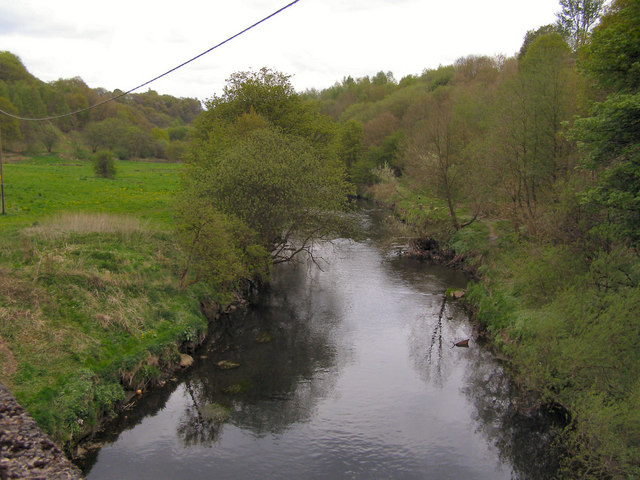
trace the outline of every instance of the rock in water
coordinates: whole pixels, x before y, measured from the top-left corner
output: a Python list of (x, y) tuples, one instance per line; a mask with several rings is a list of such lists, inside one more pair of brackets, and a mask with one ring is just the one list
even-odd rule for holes
[(237, 368), (240, 366), (239, 364), (224, 360), (221, 361), (217, 363), (218, 368), (225, 370), (230, 369)]
[(182, 353), (180, 355), (180, 367), (182, 368), (186, 368), (190, 367), (193, 363), (194, 361), (193, 359), (190, 355)]

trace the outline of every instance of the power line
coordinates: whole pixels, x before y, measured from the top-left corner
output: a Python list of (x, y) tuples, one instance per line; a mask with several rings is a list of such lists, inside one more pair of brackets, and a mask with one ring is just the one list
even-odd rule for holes
[(12, 114), (0, 109), (0, 113), (15, 119), (25, 121), (45, 121), (54, 120), (71, 116), (87, 111), (110, 102), (116, 100), (152, 83), (161, 78), (168, 75), (229, 42), (240, 36), (282, 12), (300, 1), (301, 0), (295, 0), (281, 8), (221, 42), (205, 51), (169, 70), (127, 91), (104, 100), (92, 105), (69, 113), (39, 118), (27, 118)]

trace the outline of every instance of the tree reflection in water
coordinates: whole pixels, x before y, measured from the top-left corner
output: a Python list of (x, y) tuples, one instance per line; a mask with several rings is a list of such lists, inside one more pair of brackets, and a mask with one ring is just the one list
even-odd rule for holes
[[(560, 434), (565, 422), (561, 415), (540, 405), (530, 393), (517, 388), (500, 363), (476, 341), (466, 313), (459, 302), (446, 300), (443, 295), (434, 295), (430, 307), (426, 313), (412, 322), (408, 340), (412, 362), (420, 378), (426, 383), (440, 387), (451, 381), (449, 377), (455, 373), (460, 362), (464, 362), (464, 372), (460, 389), (469, 400), (473, 408), (473, 420), (477, 430), (496, 448), (501, 462), (512, 467), (514, 478), (543, 480), (555, 478), (562, 453), (556, 449), (555, 440)], [(468, 349), (451, 348), (459, 339), (472, 337), (472, 346)]]
[[(314, 269), (308, 270), (305, 264), (286, 265), (286, 272), (275, 277), (274, 282), (286, 282), (286, 288), (276, 284), (273, 288), (279, 295), (263, 294), (257, 304), (228, 318), (233, 328), (222, 328), (207, 347), (203, 359), (189, 375), (185, 387), (189, 401), (178, 426), (178, 435), (186, 445), (215, 443), (223, 428), (223, 421), (209, 419), (202, 411), (205, 406), (217, 404), (229, 408), (228, 422), (257, 436), (282, 433), (292, 424), (306, 422), (312, 417), (316, 405), (334, 389), (338, 370), (337, 346), (339, 322), (334, 313), (340, 309), (335, 305), (336, 299), (332, 292), (315, 284)], [(225, 360), (241, 366), (226, 370), (219, 368), (218, 362)]]
[(562, 453), (556, 446), (556, 442), (566, 421), (560, 413), (541, 405), (530, 393), (517, 388), (501, 366), (484, 351), (478, 348), (470, 360), (471, 364), (466, 377), (466, 383), (462, 390), (472, 402), (475, 412), (474, 419), (477, 424), (477, 428), (491, 443), (497, 447), (502, 461), (510, 463), (518, 478), (553, 479), (557, 473)]
[(458, 320), (462, 312), (458, 305), (447, 300), (446, 295), (433, 295), (432, 308), (419, 318), (415, 319), (411, 325), (409, 341), (410, 354), (415, 368), (418, 374), (424, 382), (441, 387), (448, 377), (449, 373), (459, 360), (458, 356), (451, 352), (452, 345), (462, 337), (468, 335), (468, 325)]

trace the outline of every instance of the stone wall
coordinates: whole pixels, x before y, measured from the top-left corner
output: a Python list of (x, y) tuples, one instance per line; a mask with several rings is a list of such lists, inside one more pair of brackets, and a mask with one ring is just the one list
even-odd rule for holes
[(4, 386), (0, 385), (0, 480), (16, 479), (47, 480), (82, 480), (81, 471), (69, 461), (61, 450), (46, 434), (42, 432), (33, 419), (16, 401)]

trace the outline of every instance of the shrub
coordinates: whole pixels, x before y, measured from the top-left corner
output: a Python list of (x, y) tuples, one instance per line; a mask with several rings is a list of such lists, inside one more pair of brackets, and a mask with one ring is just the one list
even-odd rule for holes
[(94, 169), (97, 175), (106, 178), (111, 178), (115, 176), (116, 170), (114, 156), (112, 152), (108, 150), (101, 150), (96, 153), (93, 157)]

